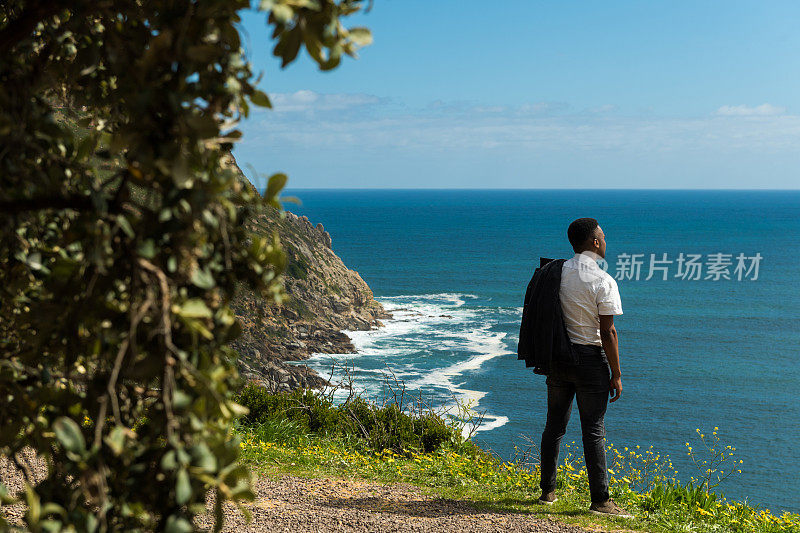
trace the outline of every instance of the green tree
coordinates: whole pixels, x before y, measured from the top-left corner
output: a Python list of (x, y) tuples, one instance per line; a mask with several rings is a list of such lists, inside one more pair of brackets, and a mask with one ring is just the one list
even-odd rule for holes
[[(267, 203), (277, 207), (286, 176), (272, 175), (263, 198), (243, 181), (229, 153), (240, 134), (235, 125), (253, 105), (270, 107), (240, 46), (239, 12), (251, 8), (248, 0), (6, 0), (0, 8), (0, 451), (16, 463), (28, 479), (26, 527), (34, 531), (193, 530), (192, 517), (204, 508), (207, 491), (216, 492), (217, 527), (221, 527), (221, 502), (252, 498), (246, 469), (237, 462), (239, 446), (231, 431), (232, 420), (243, 411), (231, 398), (239, 382), (234, 353), (227, 346), (240, 330), (229, 305), (238, 283), (245, 283), (270, 299), (281, 300), (284, 257), (276, 238), (248, 235), (242, 222)], [(274, 54), (287, 66), (304, 47), (321, 69), (330, 69), (371, 40), (368, 29), (345, 28), (341, 19), (364, 8), (362, 0), (262, 0), (259, 6), (274, 41)], [(37, 485), (21, 454), (27, 448), (47, 464), (47, 475)], [(13, 499), (0, 484), (0, 505)]]

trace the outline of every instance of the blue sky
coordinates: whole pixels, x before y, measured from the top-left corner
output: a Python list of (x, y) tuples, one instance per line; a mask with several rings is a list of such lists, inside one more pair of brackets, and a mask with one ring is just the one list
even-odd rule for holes
[(281, 171), (290, 175), (289, 188), (348, 187), (417, 188), (800, 188), (800, 2), (674, 1), (587, 2), (571, 1), (376, 0), (371, 13), (351, 19), (347, 26), (370, 26), (376, 42), (331, 73), (319, 72), (306, 55), (282, 71), (272, 54), (263, 14), (247, 14), (243, 22), (249, 59), (264, 76), (260, 87), (272, 96), (275, 110), (257, 110), (242, 126), (245, 136), (234, 153), (242, 166), (251, 165), (260, 175)]

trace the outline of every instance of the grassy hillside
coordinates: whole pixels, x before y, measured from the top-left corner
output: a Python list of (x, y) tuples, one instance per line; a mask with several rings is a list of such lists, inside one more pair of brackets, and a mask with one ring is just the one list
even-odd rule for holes
[[(437, 419), (450, 429), (427, 446), (423, 445), (424, 425), (414, 426), (414, 416), (399, 414), (392, 402), (368, 408), (359, 400), (336, 407), (322, 397), (296, 390), (292, 395), (249, 394), (239, 398), (259, 416), (244, 420), (239, 432), (244, 460), (264, 476), (287, 474), (303, 477), (328, 477), (375, 480), (385, 483), (411, 483), (436, 496), (471, 502), (488, 511), (503, 513), (525, 513), (538, 517), (553, 517), (560, 521), (602, 531), (671, 532), (800, 532), (800, 514), (778, 513), (728, 499), (699, 482), (684, 484), (677, 482), (670, 460), (651, 448), (629, 450), (608, 446), (610, 488), (613, 499), (634, 515), (635, 519), (612, 519), (587, 513), (590, 503), (585, 465), (575, 442), (567, 444), (558, 474), (557, 502), (550, 507), (537, 504), (539, 479), (538, 454), (535, 450), (518, 450), (516, 457), (505, 462), (461, 437), (462, 419), (445, 417), (428, 411), (417, 411), (416, 418)], [(699, 462), (719, 444), (712, 439), (706, 439), (710, 446), (704, 450), (692, 450)], [(393, 412), (393, 422), (386, 423), (386, 412)], [(735, 468), (735, 462), (723, 462), (725, 469)]]

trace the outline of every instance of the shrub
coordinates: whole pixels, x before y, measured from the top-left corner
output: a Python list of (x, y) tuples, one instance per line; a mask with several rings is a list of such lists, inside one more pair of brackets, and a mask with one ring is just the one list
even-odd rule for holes
[[(252, 8), (249, 0), (165, 0), (98, 2), (6, 0), (0, 3), (0, 339), (0, 454), (14, 461), (21, 450), (30, 449), (48, 464), (47, 475), (38, 480), (18, 463), (25, 478), (26, 528), (33, 531), (191, 531), (194, 515), (205, 508), (207, 492), (216, 491), (216, 528), (221, 527), (223, 501), (252, 498), (246, 467), (238, 462), (239, 446), (228, 434), (239, 407), (230, 400), (240, 381), (230, 345), (241, 329), (230, 306), (237, 286), (249, 287), (269, 302), (282, 300), (285, 258), (276, 235), (252, 235), (245, 224), (267, 204), (279, 209), (285, 174), (272, 175), (263, 198), (242, 177), (230, 154), (241, 133), (235, 126), (254, 106), (271, 107), (243, 50), (240, 32), (241, 12)], [(362, 9), (362, 0), (272, 0), (258, 3), (274, 41), (273, 53), (288, 66), (304, 46), (323, 71), (331, 69), (371, 39), (368, 29), (345, 27), (341, 19)], [(149, 422), (131, 430), (145, 413)], [(0, 516), (0, 531), (9, 526)]]
[(249, 432), (252, 437), (260, 441), (281, 444), (298, 441), (297, 440), (308, 435), (308, 433), (299, 422), (279, 417), (267, 419), (256, 425), (248, 427)]
[(249, 384), (240, 391), (236, 398), (237, 403), (248, 408), (249, 413), (242, 418), (242, 423), (249, 426), (254, 426), (276, 418), (289, 420), (297, 423), (304, 431), (323, 434), (335, 432), (341, 422), (339, 410), (335, 409), (330, 402), (311, 391), (298, 389), (287, 393), (271, 393), (264, 387), (254, 384)]
[(252, 428), (269, 421), (286, 420), (297, 423), (302, 430), (318, 435), (335, 436), (353, 439), (367, 448), (377, 451), (387, 449), (406, 454), (413, 450), (433, 452), (445, 444), (460, 441), (460, 433), (449, 425), (443, 417), (431, 411), (415, 415), (404, 412), (396, 402), (390, 402), (380, 406), (369, 402), (360, 397), (355, 397), (337, 406), (324, 396), (308, 389), (274, 393), (256, 384), (249, 384), (236, 397), (236, 402), (249, 409), (249, 413), (241, 419), (242, 423)]
[(416, 422), (418, 426), (421, 426), (418, 432), (421, 436), (421, 443), (423, 451), (427, 453), (431, 452), (439, 448), (446, 443), (451, 442), (458, 442), (460, 439), (460, 433), (454, 431), (441, 417), (431, 414), (426, 414), (419, 418)]

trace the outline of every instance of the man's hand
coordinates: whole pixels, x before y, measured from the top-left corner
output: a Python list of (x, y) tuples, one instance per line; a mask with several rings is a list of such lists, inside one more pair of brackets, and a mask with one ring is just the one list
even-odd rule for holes
[(622, 391), (619, 351), (617, 333), (613, 323), (613, 315), (599, 315), (601, 343), (607, 358), (611, 373), (611, 378), (609, 384), (609, 392), (612, 396), (609, 402), (614, 402), (620, 398)]
[(621, 397), (622, 391), (621, 377), (611, 377), (609, 384), (609, 393), (612, 396), (610, 400), (613, 403)]

